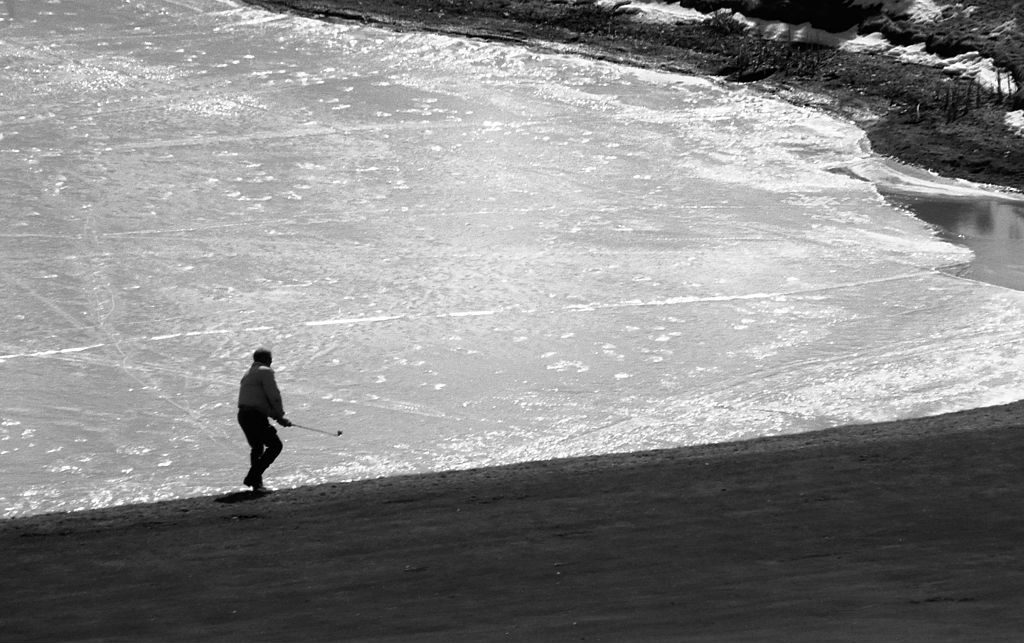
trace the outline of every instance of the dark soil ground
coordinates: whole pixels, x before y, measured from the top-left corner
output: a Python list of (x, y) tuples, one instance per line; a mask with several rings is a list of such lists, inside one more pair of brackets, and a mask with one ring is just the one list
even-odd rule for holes
[(0, 630), (4, 641), (723, 641), (952, 641), (1019, 641), (1024, 630), (1024, 476), (1024, 404), (1016, 404), (942, 416), (726, 444), (307, 487), (255, 497), (200, 498), (0, 521)]
[[(1007, 110), (1024, 108), (1024, 94), (981, 90), (968, 79), (953, 77), (935, 68), (902, 63), (882, 55), (845, 52), (800, 44), (769, 42), (744, 34), (727, 21), (713, 18), (701, 23), (658, 23), (639, 19), (635, 9), (624, 2), (617, 7), (597, 5), (593, 0), (246, 0), (253, 5), (336, 21), (356, 20), (399, 30), (422, 30), (510, 41), (542, 48), (554, 43), (584, 55), (685, 73), (716, 75), (738, 82), (751, 83), (790, 101), (817, 106), (854, 120), (865, 129), (874, 151), (948, 176), (1024, 189), (1024, 138), (1013, 136), (1003, 123)], [(682, 0), (683, 5), (707, 11), (724, 7), (743, 9), (748, 15), (799, 22), (808, 20), (833, 30), (856, 26), (861, 33), (880, 31), (897, 44), (924, 43), (929, 51), (946, 57), (974, 50), (997, 61), (1019, 83), (1024, 82), (1024, 3), (1007, 0), (975, 0), (944, 11), (942, 20), (925, 24), (875, 10), (843, 10), (844, 2), (816, 0)]]

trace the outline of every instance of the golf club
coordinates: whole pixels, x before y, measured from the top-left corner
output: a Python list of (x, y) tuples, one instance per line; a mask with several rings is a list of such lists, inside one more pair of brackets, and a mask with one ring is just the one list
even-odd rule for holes
[(343, 432), (339, 430), (335, 433), (319, 429), (301, 425), (293, 422), (291, 426), (313, 432), (320, 433), (326, 435), (335, 436), (341, 436)]

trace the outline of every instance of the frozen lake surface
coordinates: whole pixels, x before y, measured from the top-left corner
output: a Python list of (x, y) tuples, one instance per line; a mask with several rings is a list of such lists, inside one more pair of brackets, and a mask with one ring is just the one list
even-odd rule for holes
[(862, 133), (847, 123), (707, 80), (660, 74), (480, 42), (335, 25), (261, 12), (224, 0), (8, 0), (0, 5), (0, 296), (0, 516), (222, 492), (240, 487), (248, 451), (233, 415), (237, 383), (256, 345), (272, 347), (286, 406), (295, 422), (346, 433), (340, 438), (284, 429), (285, 452), (266, 476), (276, 486), (720, 441), (949, 411), (1018, 399), (1024, 370), (1024, 294), (952, 276), (943, 269), (970, 261), (970, 253), (880, 197), (875, 185), (849, 176), (892, 173), (862, 149)]

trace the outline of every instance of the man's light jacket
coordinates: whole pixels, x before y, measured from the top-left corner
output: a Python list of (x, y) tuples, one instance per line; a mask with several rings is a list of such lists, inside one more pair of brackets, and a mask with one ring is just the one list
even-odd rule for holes
[(281, 394), (277, 385), (274, 371), (271, 367), (255, 361), (250, 368), (241, 379), (238, 403), (239, 408), (255, 409), (276, 420), (283, 418), (285, 414)]

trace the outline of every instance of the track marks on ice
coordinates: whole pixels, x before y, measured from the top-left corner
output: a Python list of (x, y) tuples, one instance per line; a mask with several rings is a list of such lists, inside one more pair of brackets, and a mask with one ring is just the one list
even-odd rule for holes
[(71, 327), (80, 330), (86, 330), (90, 329), (89, 325), (83, 322), (81, 318), (77, 317), (56, 302), (51, 298), (45, 296), (40, 293), (28, 283), (10, 274), (1, 274), (2, 278), (13, 287), (19, 289), (25, 293), (30, 297), (38, 301), (46, 308), (50, 310), (53, 314), (69, 323)]
[[(889, 282), (933, 276), (956, 279), (948, 275), (933, 270), (921, 270), (869, 280), (862, 280), (800, 289), (731, 295), (683, 296), (652, 300), (633, 300), (604, 303), (572, 304), (545, 312), (552, 314), (577, 313), (594, 313), (602, 311), (642, 307), (680, 306), (695, 304), (768, 299), (814, 295), (837, 290), (862, 287)], [(0, 355), (0, 363), (9, 360), (24, 358), (45, 358), (110, 347), (120, 350), (119, 346), (125, 343), (146, 343), (207, 336), (222, 336), (243, 333), (276, 331), (284, 328), (275, 326), (255, 326), (238, 328), (224, 328), (177, 332), (80, 346), (58, 348)], [(403, 314), (338, 318), (304, 321), (294, 325), (307, 328), (385, 323), (426, 319), (486, 317), (510, 313), (527, 313), (534, 314), (545, 311), (499, 308), (481, 310), (451, 311), (437, 313)]]

